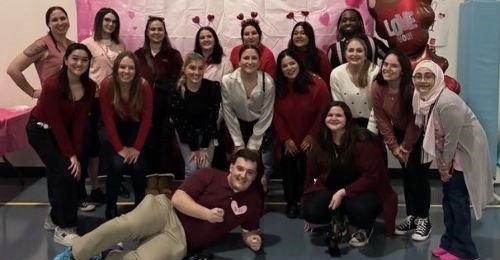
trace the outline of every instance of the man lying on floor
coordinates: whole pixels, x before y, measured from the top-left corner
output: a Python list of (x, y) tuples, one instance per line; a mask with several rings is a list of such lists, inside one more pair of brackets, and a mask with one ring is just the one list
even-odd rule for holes
[(215, 169), (201, 169), (185, 180), (174, 194), (171, 201), (164, 195), (148, 195), (143, 200), (133, 211), (104, 223), (96, 229), (76, 240), (71, 247), (54, 259), (88, 259), (119, 242), (127, 240), (136, 240), (141, 241), (135, 250), (127, 251), (111, 251), (105, 259), (181, 259), (191, 252), (201, 249), (218, 240), (224, 235), (241, 225), (245, 244), (255, 251), (260, 249), (262, 242), (259, 230), (259, 222), (262, 206), (262, 196), (259, 182), (254, 182), (257, 176), (258, 160), (259, 156), (252, 151), (244, 149), (237, 152), (232, 159), (228, 174)]

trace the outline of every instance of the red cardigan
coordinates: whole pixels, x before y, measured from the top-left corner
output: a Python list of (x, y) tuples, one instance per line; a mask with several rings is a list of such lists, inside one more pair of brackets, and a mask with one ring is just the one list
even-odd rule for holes
[(405, 132), (404, 138), (401, 144), (405, 150), (410, 151), (416, 143), (421, 133), (421, 129), (414, 124), (415, 116), (411, 110), (411, 108), (406, 112), (406, 116), (403, 118), (399, 112), (399, 107), (400, 101), (398, 96), (390, 98), (388, 91), (388, 87), (381, 86), (375, 80), (372, 85), (371, 95), (375, 120), (376, 118), (377, 127), (384, 138), (385, 142), (391, 151), (399, 146), (393, 129), (397, 129)]
[(42, 87), (43, 91), (36, 105), (31, 112), (31, 116), (39, 121), (48, 124), (60, 149), (64, 155), (70, 157), (74, 155), (79, 156), (82, 152), (85, 126), (96, 89), (96, 84), (92, 81), (90, 86), (85, 87), (85, 91), (91, 93), (85, 93), (84, 97), (77, 101), (69, 100), (63, 93), (59, 84), (59, 74), (55, 74), (45, 80)]
[[(116, 126), (115, 121), (130, 121), (134, 120), (130, 116), (128, 103), (125, 103), (124, 109), (125, 113), (123, 116), (119, 116), (112, 103), (112, 91), (111, 78), (109, 77), (102, 81), (100, 89), (100, 105), (102, 117), (108, 138), (114, 149), (117, 152), (121, 151), (124, 147), (120, 140)], [(145, 142), (150, 129), (152, 121), (153, 103), (153, 98), (152, 89), (146, 80), (143, 80), (142, 86), (143, 96), (143, 104), (139, 130), (136, 138), (133, 147), (139, 151), (141, 151)]]
[(315, 137), (318, 129), (323, 119), (323, 111), (330, 100), (329, 92), (323, 80), (317, 74), (311, 74), (312, 83), (309, 88), (309, 92), (305, 93), (298, 93), (293, 90), (291, 85), (287, 86), (289, 90), (285, 97), (276, 97), (273, 121), (276, 132), (280, 142), (283, 143), (287, 140), (292, 139), (298, 147), (307, 135)]
[[(357, 180), (345, 187), (347, 197), (353, 197), (360, 193), (374, 191), (379, 196), (382, 201), (386, 235), (391, 236), (394, 234), (398, 200), (397, 195), (391, 186), (388, 176), (388, 170), (383, 159), (383, 151), (380, 143), (375, 140), (373, 141), (359, 141), (355, 144), (354, 151), (354, 158), (361, 175)], [(323, 189), (327, 189), (327, 180), (330, 170), (325, 167), (321, 167), (314, 156), (308, 156), (307, 169), (304, 190), (304, 194)]]

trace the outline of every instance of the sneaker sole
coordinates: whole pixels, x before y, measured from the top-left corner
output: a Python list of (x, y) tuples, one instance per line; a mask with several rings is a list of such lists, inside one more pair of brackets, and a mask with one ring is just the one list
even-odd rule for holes
[(409, 233), (413, 233), (415, 229), (410, 230), (406, 231), (398, 230), (396, 229), (394, 233), (394, 234), (399, 235), (405, 235)]
[(423, 241), (427, 240), (430, 236), (430, 234), (431, 230), (430, 230), (428, 235), (424, 237), (422, 236), (413, 236), (416, 234), (412, 235), (411, 239), (415, 241)]
[(53, 238), (54, 242), (67, 247), (71, 247), (72, 246), (72, 242), (68, 242), (66, 241), (62, 238), (61, 238), (54, 236)]

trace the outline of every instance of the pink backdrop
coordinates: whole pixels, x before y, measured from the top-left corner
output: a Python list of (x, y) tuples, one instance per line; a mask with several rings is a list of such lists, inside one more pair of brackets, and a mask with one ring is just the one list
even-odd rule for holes
[(365, 0), (283, 0), (279, 1), (247, 0), (236, 1), (232, 0), (170, 0), (166, 1), (154, 0), (76, 0), (78, 28), (78, 40), (82, 40), (91, 34), (95, 13), (102, 7), (110, 7), (116, 10), (120, 17), (121, 25), (121, 36), (129, 50), (134, 50), (142, 46), (144, 34), (144, 28), (148, 15), (152, 15), (165, 17), (169, 36), (174, 46), (184, 54), (193, 49), (194, 43), (194, 37), (198, 28), (192, 21), (192, 17), (199, 16), (203, 26), (208, 23), (206, 18), (208, 14), (213, 14), (215, 18), (212, 25), (217, 32), (226, 53), (234, 46), (240, 43), (240, 21), (235, 17), (241, 12), (249, 19), (251, 10), (258, 12), (258, 19), (264, 34), (263, 43), (272, 49), (275, 54), (286, 47), (295, 22), (285, 17), (291, 11), (295, 12), (296, 20), (302, 21), (301, 11), (310, 11), (307, 21), (311, 23), (315, 29), (317, 45), (324, 50), (334, 41), (338, 17), (343, 9), (350, 7), (358, 9), (363, 14), (366, 30), (369, 35), (373, 35), (374, 21), (368, 13)]

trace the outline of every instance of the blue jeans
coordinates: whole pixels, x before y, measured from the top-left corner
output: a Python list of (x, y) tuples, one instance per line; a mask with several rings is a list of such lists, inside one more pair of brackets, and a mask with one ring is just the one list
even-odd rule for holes
[(449, 182), (442, 182), (443, 190), (443, 198), (442, 203), (443, 207), (445, 231), (441, 238), (440, 246), (452, 254), (461, 258), (472, 259), (478, 258), (477, 250), (471, 236), (471, 221), (470, 204), (468, 192), (464, 179), (463, 172), (459, 171), (453, 170), (452, 176)]

